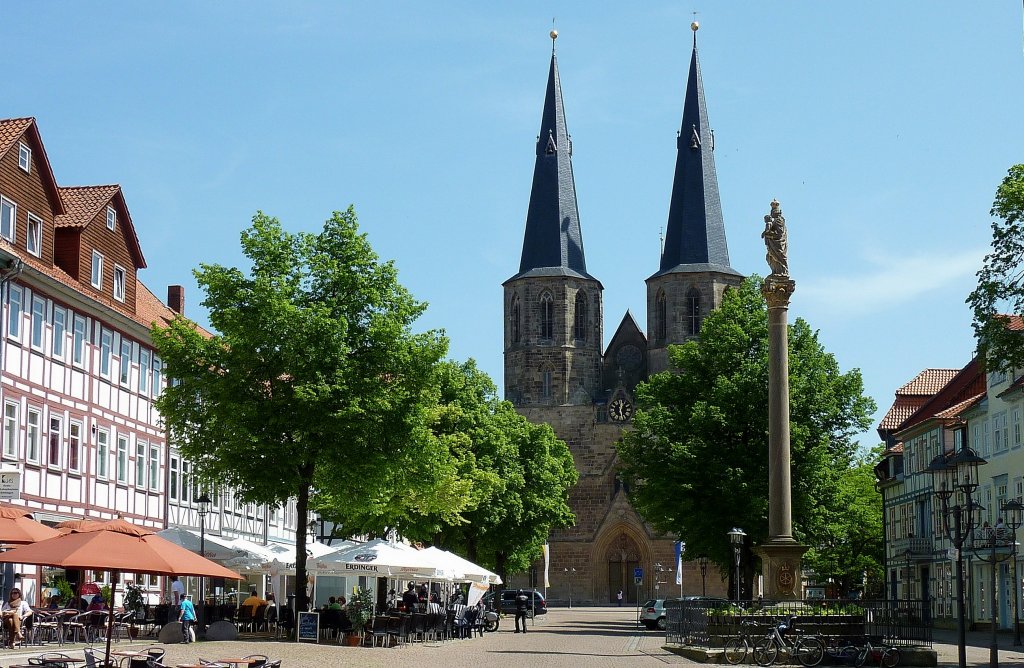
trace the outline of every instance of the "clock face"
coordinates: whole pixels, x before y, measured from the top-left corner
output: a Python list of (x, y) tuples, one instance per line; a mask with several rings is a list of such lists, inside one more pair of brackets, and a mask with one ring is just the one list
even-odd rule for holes
[(612, 401), (609, 406), (609, 415), (613, 421), (624, 422), (630, 419), (633, 413), (633, 406), (627, 399), (619, 398)]
[(635, 371), (640, 368), (642, 361), (642, 354), (640, 350), (637, 346), (631, 344), (627, 344), (620, 347), (616, 354), (616, 362), (623, 368), (629, 371)]

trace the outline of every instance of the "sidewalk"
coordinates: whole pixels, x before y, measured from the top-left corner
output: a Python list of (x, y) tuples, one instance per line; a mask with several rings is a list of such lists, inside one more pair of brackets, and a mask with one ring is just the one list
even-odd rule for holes
[[(933, 629), (933, 647), (937, 653), (938, 667), (954, 667), (958, 665), (958, 657), (957, 634), (956, 630)], [(986, 631), (968, 631), (966, 635), (966, 657), (968, 666), (989, 666), (991, 635)], [(999, 648), (999, 666), (1007, 668), (1024, 668), (1024, 646), (1013, 647), (1013, 633), (1002, 632), (997, 634), (997, 641)]]

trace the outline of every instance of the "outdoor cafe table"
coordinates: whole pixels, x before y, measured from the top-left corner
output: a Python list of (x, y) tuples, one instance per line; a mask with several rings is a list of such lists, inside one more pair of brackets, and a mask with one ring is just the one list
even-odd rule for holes
[(246, 665), (246, 666), (258, 663), (263, 659), (245, 658), (219, 658), (214, 661), (221, 664), (242, 665)]
[(151, 656), (147, 653), (129, 650), (123, 650), (111, 652), (111, 656), (115, 656), (120, 658), (120, 662), (123, 666), (124, 661), (130, 661), (133, 659), (147, 659)]

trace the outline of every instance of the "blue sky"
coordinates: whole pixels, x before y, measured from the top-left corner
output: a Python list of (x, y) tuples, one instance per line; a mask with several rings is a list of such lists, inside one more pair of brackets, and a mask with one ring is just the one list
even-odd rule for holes
[[(378, 254), (396, 261), (402, 282), (430, 307), (420, 326), (446, 329), (455, 359), (473, 358), (502, 386), (501, 285), (518, 267), (550, 49), (549, 30), (556, 17), (560, 67), (589, 272), (604, 283), (606, 342), (627, 309), (645, 323), (645, 279), (657, 269), (660, 230), (665, 225), (695, 10), (701, 25), (698, 42), (732, 262), (741, 273), (767, 273), (760, 231), (772, 197), (780, 199), (789, 226), (791, 271), (798, 284), (790, 315), (807, 318), (844, 369), (859, 367), (882, 416), (895, 389), (926, 367), (961, 367), (973, 354), (970, 314), (964, 303), (989, 242), (989, 210), (996, 186), (1012, 164), (1024, 161), (1024, 37), (1020, 2), (714, 2), (699, 6), (676, 2), (356, 3), (346, 2), (5, 2), (4, 116), (36, 116), (57, 178), (62, 185), (121, 183), (149, 266), (140, 277), (160, 296), (171, 283), (185, 284), (188, 315), (206, 322), (190, 270), (202, 262), (241, 264), (238, 237), (257, 209), (278, 216), (288, 229), (316, 231), (330, 212), (354, 204)], [(873, 429), (861, 441), (877, 442)]]

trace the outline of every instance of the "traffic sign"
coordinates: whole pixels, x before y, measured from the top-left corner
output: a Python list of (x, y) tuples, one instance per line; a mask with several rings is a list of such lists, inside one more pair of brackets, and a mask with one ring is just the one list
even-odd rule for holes
[(633, 573), (634, 579), (638, 579), (638, 580), (643, 578), (643, 568), (641, 567), (635, 567)]

